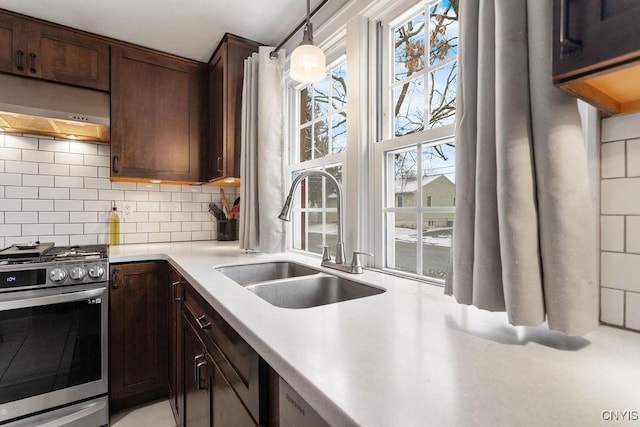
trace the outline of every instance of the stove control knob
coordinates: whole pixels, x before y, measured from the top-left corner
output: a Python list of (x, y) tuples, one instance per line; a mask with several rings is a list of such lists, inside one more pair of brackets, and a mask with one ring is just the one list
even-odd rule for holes
[(66, 271), (64, 269), (58, 268), (54, 268), (56, 269), (51, 270), (49, 277), (52, 282), (56, 282), (56, 283), (64, 281), (67, 275)]
[(82, 267), (75, 267), (73, 268), (72, 268), (69, 274), (70, 278), (74, 280), (82, 280), (86, 275), (86, 269)]
[(93, 266), (89, 269), (88, 274), (92, 279), (97, 279), (101, 278), (104, 274), (104, 272), (105, 272), (103, 267), (99, 265), (94, 265), (96, 266)]

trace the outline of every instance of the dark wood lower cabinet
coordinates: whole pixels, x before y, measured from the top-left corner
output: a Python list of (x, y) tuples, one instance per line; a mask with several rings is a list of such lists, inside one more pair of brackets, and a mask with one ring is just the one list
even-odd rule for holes
[(184, 422), (185, 426), (194, 427), (207, 427), (211, 425), (211, 392), (209, 376), (209, 372), (210, 362), (206, 353), (204, 345), (188, 319), (183, 318), (183, 335), (184, 357), (183, 361), (184, 395)]
[(112, 264), (110, 268), (110, 308), (109, 347), (110, 367), (109, 372), (110, 394), (110, 408), (114, 411), (167, 396), (167, 326), (167, 294), (168, 290), (166, 268), (166, 262), (142, 262), (140, 263)]
[(182, 414), (184, 410), (183, 395), (183, 363), (182, 322), (181, 307), (183, 296), (183, 278), (173, 267), (169, 266), (169, 296), (168, 300), (169, 312), (168, 353), (168, 384), (169, 400), (176, 422), (176, 427), (182, 427)]

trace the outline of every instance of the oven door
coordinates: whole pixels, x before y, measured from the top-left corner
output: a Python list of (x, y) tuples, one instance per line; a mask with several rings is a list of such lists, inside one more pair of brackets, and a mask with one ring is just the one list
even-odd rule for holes
[(100, 283), (39, 290), (20, 291), (0, 294), (0, 423), (16, 418), (62, 406), (107, 393), (107, 343), (108, 295), (106, 283)]

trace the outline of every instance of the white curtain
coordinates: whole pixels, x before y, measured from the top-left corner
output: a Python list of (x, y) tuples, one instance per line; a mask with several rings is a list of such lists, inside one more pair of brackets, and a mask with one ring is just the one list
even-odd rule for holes
[(459, 302), (494, 311), (506, 311), (510, 322), (515, 325), (537, 326), (546, 320), (550, 328), (574, 335), (586, 333), (597, 326), (598, 304), (596, 268), (597, 260), (593, 206), (590, 201), (585, 147), (575, 98), (554, 87), (551, 80), (553, 0), (460, 0), (460, 39), (457, 99), (456, 146), (456, 215), (454, 227), (452, 257), (444, 291)]
[(277, 218), (283, 205), (285, 196), (285, 124), (284, 106), (285, 102), (284, 69), (285, 52), (280, 50), (276, 59), (268, 58), (273, 47), (260, 47), (258, 52), (245, 60), (242, 102), (242, 117), (240, 189), (241, 204), (239, 242), (242, 249), (270, 253), (283, 252), (285, 248), (285, 224)]

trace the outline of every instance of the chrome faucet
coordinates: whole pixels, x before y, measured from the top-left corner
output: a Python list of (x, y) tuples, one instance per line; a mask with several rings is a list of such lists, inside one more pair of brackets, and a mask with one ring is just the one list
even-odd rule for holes
[(358, 251), (354, 251), (351, 265), (347, 265), (344, 249), (343, 219), (342, 208), (342, 190), (338, 181), (331, 175), (325, 171), (315, 170), (308, 170), (299, 174), (292, 183), (290, 190), (280, 214), (278, 218), (284, 221), (291, 221), (291, 207), (294, 194), (302, 180), (307, 177), (316, 176), (323, 177), (332, 182), (336, 189), (337, 195), (337, 237), (335, 263), (331, 258), (327, 246), (323, 246), (323, 252), (321, 266), (336, 269), (350, 273), (358, 274), (362, 273), (362, 267), (359, 256), (360, 254), (373, 256), (370, 254)]

